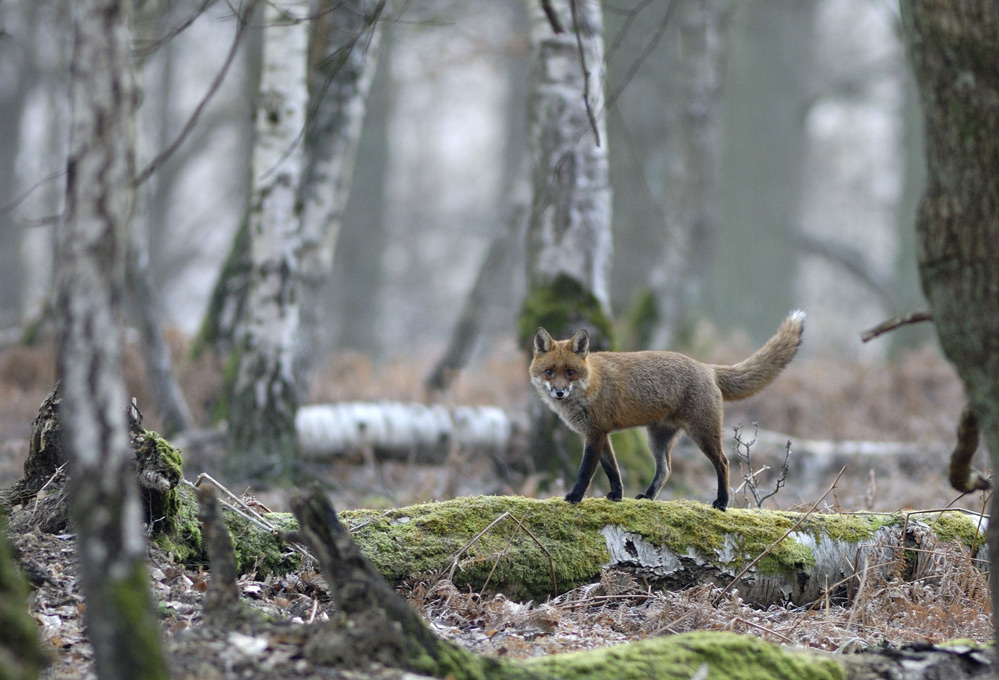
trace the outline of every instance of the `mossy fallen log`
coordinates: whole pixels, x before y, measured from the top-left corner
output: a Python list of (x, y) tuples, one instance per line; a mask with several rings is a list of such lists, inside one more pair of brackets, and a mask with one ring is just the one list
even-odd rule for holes
[[(501, 592), (510, 599), (540, 601), (598, 580), (605, 567), (628, 572), (657, 588), (680, 589), (706, 583), (737, 589), (745, 602), (761, 606), (787, 603), (806, 604), (828, 596), (832, 602), (845, 600), (857, 585), (856, 577), (866, 571), (906, 579), (918, 572), (918, 564), (942, 543), (956, 544), (975, 560), (987, 560), (984, 536), (973, 518), (959, 512), (819, 514), (734, 509), (722, 513), (707, 505), (688, 501), (657, 502), (628, 500), (618, 503), (592, 497), (572, 506), (559, 498), (545, 499), (481, 495), (388, 510), (346, 510), (340, 515), (364, 554), (390, 583), (397, 585), (416, 575), (447, 574), (459, 587), (491, 593)], [(297, 558), (277, 533), (264, 532), (232, 514), (226, 516), (235, 544), (240, 572), (281, 573), (298, 565)], [(280, 530), (294, 531), (298, 524), (290, 514), (274, 513), (265, 517)], [(193, 494), (181, 489), (184, 516), (196, 517)], [(177, 555), (186, 551), (159, 539)], [(200, 533), (194, 546), (200, 551)]]
[(415, 574), (448, 572), (460, 587), (504, 593), (509, 598), (538, 601), (597, 580), (605, 566), (636, 573), (654, 586), (675, 589), (709, 582), (726, 588), (752, 562), (735, 586), (745, 601), (763, 606), (787, 602), (805, 604), (827, 595), (834, 599), (848, 596), (852, 577), (866, 570), (894, 571), (904, 577), (914, 569), (913, 560), (941, 542), (956, 542), (979, 558), (984, 557), (984, 541), (974, 520), (960, 513), (912, 514), (899, 513), (817, 514), (732, 509), (721, 513), (704, 504), (684, 501), (655, 502), (627, 500), (619, 503), (593, 498), (573, 506), (559, 499), (540, 500), (515, 497), (471, 497), (386, 511), (350, 510), (341, 515), (362, 550), (390, 582), (398, 583)]

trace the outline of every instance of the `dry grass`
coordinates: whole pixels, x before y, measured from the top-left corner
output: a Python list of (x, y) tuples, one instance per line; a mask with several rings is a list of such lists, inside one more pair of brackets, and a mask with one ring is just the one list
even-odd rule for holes
[(967, 554), (953, 545), (940, 545), (927, 554), (922, 573), (908, 581), (898, 575), (855, 575), (857, 583), (851, 603), (838, 604), (822, 601), (808, 607), (774, 605), (763, 610), (744, 603), (736, 590), (719, 597), (721, 590), (714, 586), (697, 586), (681, 591), (653, 591), (622, 572), (605, 571), (599, 583), (581, 587), (536, 606), (513, 602), (500, 595), (490, 598), (458, 590), (450, 581), (429, 579), (411, 584), (407, 592), (410, 602), (425, 615), (438, 633), (476, 651), (518, 657), (566, 652), (650, 637), (698, 630), (729, 631), (753, 635), (774, 643), (802, 645), (830, 651), (857, 651), (868, 647), (898, 646), (910, 643), (938, 643), (963, 637), (987, 644), (992, 636), (988, 585), (984, 574), (972, 564)]

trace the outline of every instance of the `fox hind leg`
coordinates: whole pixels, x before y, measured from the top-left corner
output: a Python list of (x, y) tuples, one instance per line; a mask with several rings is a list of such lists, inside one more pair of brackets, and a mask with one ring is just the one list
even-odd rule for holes
[(649, 445), (655, 459), (655, 470), (653, 479), (646, 491), (635, 498), (641, 499), (655, 499), (668, 479), (671, 471), (671, 450), (676, 439), (678, 431), (677, 426), (658, 424), (648, 426)]
[(718, 484), (717, 496), (712, 505), (717, 509), (724, 511), (727, 507), (729, 499), (729, 463), (722, 444), (721, 433), (721, 417), (716, 421), (712, 419), (696, 428), (687, 427), (687, 432), (695, 443), (714, 466), (717, 474)]

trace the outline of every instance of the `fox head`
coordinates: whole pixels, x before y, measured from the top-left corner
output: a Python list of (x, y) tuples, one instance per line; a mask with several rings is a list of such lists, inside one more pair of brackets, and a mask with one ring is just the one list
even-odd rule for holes
[(589, 352), (589, 338), (586, 329), (579, 330), (569, 340), (557, 341), (543, 328), (538, 328), (534, 337), (533, 358), (529, 369), (531, 380), (541, 395), (559, 401), (568, 398), (572, 393), (574, 388), (581, 391), (586, 389), (589, 371), (586, 359)]

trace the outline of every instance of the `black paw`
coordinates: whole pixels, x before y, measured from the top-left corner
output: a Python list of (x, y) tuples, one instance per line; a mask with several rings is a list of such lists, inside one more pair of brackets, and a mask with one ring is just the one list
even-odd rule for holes
[(712, 504), (714, 508), (719, 510), (723, 512), (726, 511), (727, 505), (727, 500), (716, 499)]
[(641, 493), (635, 496), (636, 500), (649, 499), (650, 497), (644, 493)]
[(606, 496), (607, 499), (613, 501), (618, 502), (622, 501), (622, 491), (618, 490), (609, 492)]
[(575, 492), (571, 492), (564, 497), (565, 501), (571, 504), (578, 504), (582, 498), (582, 494), (576, 494)]

